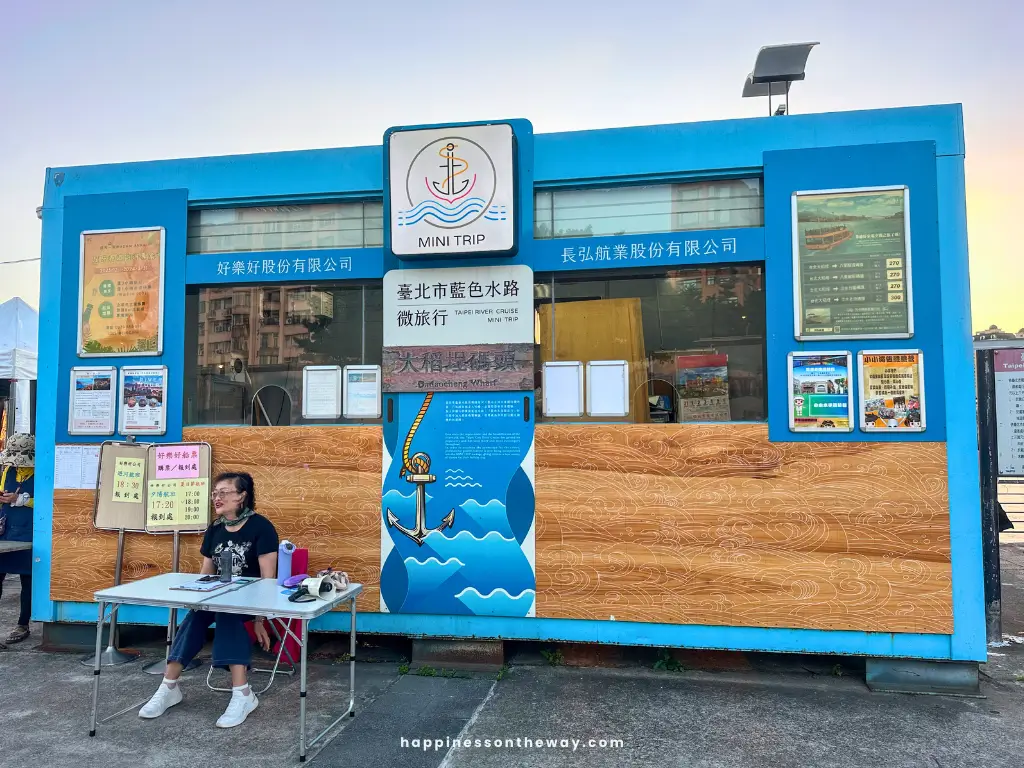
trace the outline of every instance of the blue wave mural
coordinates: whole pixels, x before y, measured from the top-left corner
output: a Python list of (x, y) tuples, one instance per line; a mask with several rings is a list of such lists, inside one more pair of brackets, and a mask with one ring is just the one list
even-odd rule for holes
[[(533, 424), (522, 420), (522, 395), (507, 393), (437, 393), (428, 400), (421, 394), (393, 394), (395, 418), (384, 426), (386, 461), (391, 460), (384, 478), (382, 501), (382, 532), (388, 538), (381, 570), (382, 609), (394, 612), (465, 615), (520, 616), (533, 615), (536, 585), (533, 541), (534, 501), (531, 464), (526, 472), (522, 464), (532, 460)], [(445, 405), (456, 404), (461, 417), (447, 422)], [(487, 408), (497, 400), (514, 400), (516, 408)], [(421, 418), (406, 452), (406, 438), (420, 413)], [(467, 409), (481, 417), (466, 418)]]

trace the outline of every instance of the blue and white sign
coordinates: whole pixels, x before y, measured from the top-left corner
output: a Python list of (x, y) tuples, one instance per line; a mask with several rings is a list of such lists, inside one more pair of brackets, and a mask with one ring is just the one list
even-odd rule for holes
[(380, 278), (383, 268), (381, 248), (348, 248), (350, 249), (296, 250), (287, 251), (188, 255), (186, 263), (186, 282), (190, 284), (304, 282)]
[(534, 241), (532, 249), (534, 272), (633, 267), (758, 261), (764, 259), (764, 230), (760, 228), (733, 229), (593, 238), (564, 238)]
[(507, 393), (441, 393), (393, 395), (395, 419), (384, 424), (384, 474), (381, 516), (381, 612), (423, 614), (511, 616), (522, 617), (535, 615), (535, 557), (533, 425), (532, 421), (533, 399), (530, 395)]
[(389, 196), (389, 239), (391, 250), (397, 257), (451, 256), (477, 254), (512, 254), (517, 246), (516, 185), (516, 143), (512, 127), (508, 122), (421, 129), (392, 129), (385, 136), (387, 192)]

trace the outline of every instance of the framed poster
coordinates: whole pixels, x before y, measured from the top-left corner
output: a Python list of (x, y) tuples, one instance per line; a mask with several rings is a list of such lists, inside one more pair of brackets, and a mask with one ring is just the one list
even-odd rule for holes
[(101, 530), (112, 530), (145, 531), (146, 502), (145, 493), (147, 444), (106, 441), (100, 447), (98, 466), (97, 491), (94, 504), (94, 527)]
[(343, 368), (343, 417), (351, 419), (379, 419), (381, 415), (381, 367), (374, 365), (350, 365)]
[(630, 414), (629, 369), (628, 362), (623, 360), (615, 361), (591, 361), (586, 364), (586, 397), (587, 415), (593, 417), (624, 417)]
[(797, 192), (792, 195), (793, 277), (794, 281), (795, 337), (801, 340), (839, 339), (908, 338), (913, 335), (913, 316), (909, 202), (909, 188), (904, 186), (881, 187)]
[(544, 362), (542, 370), (542, 385), (543, 415), (549, 417), (582, 417), (584, 400), (584, 370), (582, 361), (558, 361), (556, 362)]
[(304, 366), (302, 373), (302, 418), (307, 419), (318, 419), (333, 420), (339, 418), (342, 413), (342, 366), (331, 366)]
[(78, 340), (77, 353), (79, 357), (125, 356), (156, 356), (162, 354), (162, 336), (165, 236), (164, 227), (139, 228), (82, 232), (80, 246)]
[(851, 385), (852, 355), (849, 351), (834, 352), (792, 352), (788, 354), (789, 391), (788, 395), (789, 427), (793, 432), (853, 431), (854, 408)]
[(163, 435), (167, 432), (166, 411), (167, 381), (167, 367), (163, 366), (127, 367), (121, 367), (119, 391), (120, 401), (119, 432), (123, 435)]
[(117, 386), (117, 369), (113, 367), (72, 367), (71, 372), (68, 423), (68, 435), (98, 435), (109, 436), (115, 433)]
[(923, 353), (919, 350), (873, 350), (858, 352), (858, 365), (860, 378), (858, 420), (862, 431), (889, 432), (922, 432), (926, 426), (925, 414), (924, 371)]

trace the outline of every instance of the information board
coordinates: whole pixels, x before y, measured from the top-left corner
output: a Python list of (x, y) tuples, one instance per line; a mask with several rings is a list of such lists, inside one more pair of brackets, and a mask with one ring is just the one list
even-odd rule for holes
[(206, 531), (210, 522), (210, 494), (211, 490), (212, 450), (208, 443), (168, 443), (150, 446), (146, 456), (147, 472), (145, 529), (150, 533), (191, 532)]
[(150, 435), (164, 435), (167, 430), (167, 366), (127, 367), (121, 367), (119, 391), (120, 401), (119, 433), (125, 435), (145, 434)]
[(913, 335), (909, 201), (909, 188), (898, 186), (794, 193), (792, 200), (794, 276), (795, 336), (799, 339), (907, 338)]
[(373, 365), (350, 365), (343, 368), (343, 414), (345, 418), (356, 419), (379, 419), (381, 415), (381, 367)]
[(584, 370), (582, 361), (544, 362), (542, 372), (543, 414), (548, 417), (582, 417), (584, 400)]
[(342, 413), (342, 367), (335, 365), (326, 365), (322, 366), (305, 366), (302, 370), (302, 418), (307, 419), (319, 419), (336, 420)]
[(586, 399), (587, 415), (593, 417), (624, 417), (629, 415), (630, 409), (629, 376), (628, 361), (591, 361), (586, 363)]
[(1024, 476), (1024, 349), (1004, 349), (994, 351), (995, 392), (997, 423), (997, 454), (998, 474), (1004, 476)]
[(925, 430), (924, 368), (923, 353), (919, 350), (871, 350), (858, 353), (860, 377), (860, 403), (858, 418), (862, 431), (908, 432), (919, 432)]
[(72, 367), (71, 372), (70, 390), (69, 397), (68, 434), (75, 435), (113, 435), (115, 430), (115, 421), (117, 394), (117, 370), (113, 367)]
[(148, 444), (106, 441), (100, 446), (99, 479), (94, 508), (94, 525), (97, 529), (108, 530), (145, 531), (146, 506), (145, 487)]
[(854, 413), (851, 383), (852, 355), (847, 351), (833, 352), (791, 352), (788, 357), (789, 383), (789, 427), (791, 431), (852, 431)]

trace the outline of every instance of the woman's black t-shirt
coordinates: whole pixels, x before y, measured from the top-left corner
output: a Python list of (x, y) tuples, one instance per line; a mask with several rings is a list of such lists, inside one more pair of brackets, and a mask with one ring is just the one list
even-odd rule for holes
[(232, 576), (261, 577), (258, 556), (278, 551), (279, 542), (278, 535), (272, 523), (262, 515), (254, 514), (246, 520), (240, 529), (231, 532), (224, 524), (212, 525), (206, 531), (201, 549), (201, 554), (212, 559), (216, 573), (220, 574), (220, 559), (223, 549), (232, 551)]

